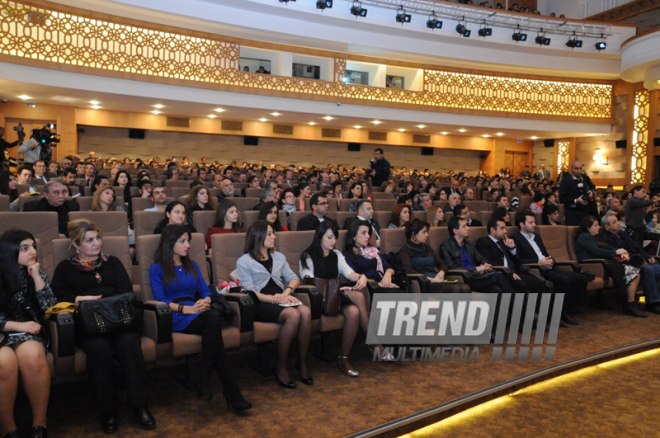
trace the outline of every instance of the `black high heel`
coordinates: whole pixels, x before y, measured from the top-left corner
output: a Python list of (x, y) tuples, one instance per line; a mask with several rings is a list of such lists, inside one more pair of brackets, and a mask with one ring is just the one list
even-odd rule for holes
[(276, 369), (274, 366), (273, 371), (273, 373), (277, 382), (279, 383), (279, 385), (283, 387), (288, 389), (292, 389), (296, 388), (296, 383), (292, 381), (284, 382), (280, 379)]
[(236, 413), (252, 408), (252, 404), (245, 400), (240, 390), (230, 391), (226, 389), (223, 391), (223, 395), (227, 403), (229, 411), (233, 409)]
[(313, 383), (313, 379), (311, 376), (308, 378), (303, 378), (302, 376), (300, 363), (296, 363), (296, 368), (300, 376), (300, 379), (303, 384), (310, 386), (312, 386), (314, 382)]

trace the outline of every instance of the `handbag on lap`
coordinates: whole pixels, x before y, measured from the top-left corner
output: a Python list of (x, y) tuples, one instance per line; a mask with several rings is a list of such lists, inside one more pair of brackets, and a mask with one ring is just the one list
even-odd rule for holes
[(101, 299), (80, 301), (77, 309), (74, 314), (74, 318), (76, 325), (76, 329), (84, 335), (91, 336), (129, 329), (141, 329), (143, 320), (143, 305), (141, 300), (132, 292), (128, 292)]

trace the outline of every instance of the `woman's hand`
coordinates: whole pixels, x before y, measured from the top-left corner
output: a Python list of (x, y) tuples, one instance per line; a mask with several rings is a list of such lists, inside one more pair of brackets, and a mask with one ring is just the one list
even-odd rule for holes
[(40, 275), (40, 265), (37, 261), (31, 265), (27, 267), (27, 271), (30, 276), (34, 279), (41, 278)]
[(78, 303), (82, 301), (93, 300), (97, 300), (102, 298), (102, 295), (98, 295), (94, 296), (77, 296), (75, 300), (75, 303)]
[(277, 294), (273, 295), (273, 303), (276, 304), (285, 304), (290, 303), (297, 304), (301, 302), (296, 298), (292, 296), (283, 294)]
[(380, 287), (389, 288), (398, 288), (398, 286), (392, 282), (392, 275), (388, 270), (384, 275), (381, 281), (379, 284)]
[(621, 258), (625, 261), (629, 261), (630, 259), (630, 257), (628, 253), (625, 253), (621, 255)]
[(620, 248), (616, 250), (616, 254), (621, 256), (626, 255), (628, 254), (626, 249), (622, 248)]
[(208, 300), (204, 299), (199, 299), (193, 306), (189, 306), (194, 309), (195, 313), (201, 313), (206, 310), (210, 309), (210, 303)]
[(440, 282), (443, 282), (445, 279), (445, 275), (444, 271), (439, 271), (435, 278), (435, 279)]
[(353, 287), (354, 290), (360, 290), (364, 289), (367, 285), (368, 280), (367, 279), (366, 275), (361, 274), (359, 278), (355, 285)]
[(13, 331), (20, 332), (25, 332), (27, 333), (36, 335), (37, 334), (41, 331), (42, 327), (37, 323), (33, 321), (27, 321), (29, 322), (16, 323), (16, 328), (18, 329)]

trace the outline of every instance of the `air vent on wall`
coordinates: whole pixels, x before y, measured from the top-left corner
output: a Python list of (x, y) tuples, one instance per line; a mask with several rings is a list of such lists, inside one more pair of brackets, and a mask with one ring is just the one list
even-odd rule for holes
[(413, 134), (413, 142), (415, 143), (430, 144), (431, 140), (431, 139), (430, 135), (418, 134)]
[(190, 126), (190, 119), (188, 118), (174, 117), (169, 117), (169, 115), (166, 119), (166, 126), (172, 127), (176, 127), (189, 128)]
[(274, 134), (293, 135), (293, 126), (289, 125), (279, 125), (275, 124), (274, 126), (273, 124), (273, 132)]
[(222, 120), (221, 126), (222, 130), (231, 131), (243, 131), (243, 122), (229, 121)]
[(341, 138), (341, 129), (327, 128), (323, 128), (322, 131), (322, 137), (325, 138)]
[(370, 131), (369, 134), (369, 140), (374, 141), (387, 141), (387, 132), (378, 132)]

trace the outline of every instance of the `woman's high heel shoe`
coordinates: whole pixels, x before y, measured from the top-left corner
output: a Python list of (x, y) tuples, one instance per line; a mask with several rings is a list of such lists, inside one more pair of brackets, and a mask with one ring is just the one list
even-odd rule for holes
[[(388, 351), (384, 348), (384, 347), (380, 346), (379, 347), (384, 349), (384, 355), (383, 353), (381, 357), (382, 357), (381, 361), (384, 362), (394, 362), (397, 360), (396, 359), (392, 353)], [(374, 356), (375, 358), (375, 347), (369, 346), (369, 350), (373, 358)]]
[(287, 382), (283, 382), (280, 378), (275, 367), (273, 369), (273, 373), (277, 382), (279, 383), (279, 385), (283, 387), (288, 389), (292, 389), (296, 388), (296, 383), (292, 381), (293, 380)]
[(235, 388), (235, 390), (231, 391), (227, 389), (223, 390), (223, 395), (228, 405), (228, 409), (233, 410), (237, 413), (244, 411), (252, 407), (251, 403), (245, 400), (242, 394), (238, 388)]
[(313, 383), (313, 379), (311, 376), (307, 378), (303, 378), (302, 375), (301, 370), (300, 363), (297, 363), (296, 365), (296, 369), (297, 369), (300, 376), (300, 379), (303, 384), (310, 386), (312, 386), (314, 382)]
[(348, 362), (348, 358), (347, 356), (343, 356), (339, 355), (337, 361), (338, 367), (342, 373), (343, 373), (350, 377), (358, 377), (359, 373), (351, 367), (350, 363)]

